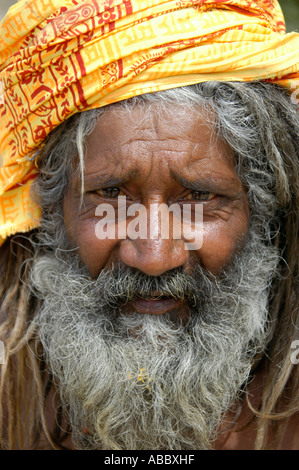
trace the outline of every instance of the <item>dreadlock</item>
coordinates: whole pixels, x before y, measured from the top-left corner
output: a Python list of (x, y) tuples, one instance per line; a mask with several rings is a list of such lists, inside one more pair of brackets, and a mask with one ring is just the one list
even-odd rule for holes
[[(229, 144), (235, 154), (237, 170), (240, 178), (247, 185), (249, 204), (252, 210), (251, 222), (260, 230), (266, 243), (271, 243), (279, 248), (281, 256), (279, 275), (273, 281), (271, 292), (269, 317), (272, 325), (272, 335), (262, 361), (266, 371), (266, 377), (259, 409), (255, 409), (249, 404), (257, 423), (256, 449), (277, 449), (288, 418), (299, 410), (299, 370), (290, 360), (292, 342), (298, 338), (299, 318), (298, 297), (299, 187), (298, 142), (298, 115), (288, 93), (274, 84), (262, 82), (240, 83), (235, 82), (227, 83), (208, 82), (193, 86), (140, 96), (118, 104), (129, 111), (135, 104), (154, 103), (167, 106), (169, 102), (191, 107), (197, 104), (215, 114), (218, 135)], [(30, 263), (36, 249), (47, 242), (46, 234), (37, 229), (28, 234), (11, 236), (0, 249), (0, 337), (5, 345), (5, 362), (1, 367), (0, 391), (1, 447), (9, 449), (36, 449), (41, 447), (41, 435), (44, 439), (43, 448), (64, 448), (65, 433), (61, 431), (61, 410), (58, 402), (53, 408), (57, 418), (51, 428), (46, 421), (46, 409), (53, 382), (47, 373), (37, 332), (32, 321), (40, 305), (28, 287)], [(105, 108), (75, 115), (51, 133), (37, 158), (39, 173), (34, 190), (43, 210), (42, 222), (47, 220), (48, 214), (52, 214), (52, 230), (55, 230), (55, 220), (62, 217), (62, 203), (74, 165), (79, 162), (81, 174), (84, 169), (84, 143)]]

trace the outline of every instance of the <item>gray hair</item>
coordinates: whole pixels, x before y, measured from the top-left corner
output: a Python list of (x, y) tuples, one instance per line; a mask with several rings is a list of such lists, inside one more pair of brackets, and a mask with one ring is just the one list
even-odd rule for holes
[[(298, 297), (299, 245), (299, 167), (298, 163), (299, 117), (288, 92), (275, 84), (264, 82), (206, 82), (201, 84), (144, 95), (109, 106), (122, 107), (129, 112), (132, 106), (154, 103), (167, 110), (169, 103), (198, 110), (213, 121), (215, 133), (229, 145), (234, 153), (238, 175), (247, 188), (251, 224), (266, 244), (274, 245), (279, 249), (280, 259), (277, 275), (273, 277), (269, 299), (269, 319), (272, 325), (271, 340), (268, 344), (265, 359), (268, 365), (267, 382), (263, 390), (259, 411), (254, 411), (259, 418), (256, 442), (256, 449), (263, 448), (268, 439), (272, 439), (272, 446), (279, 442), (283, 426), (268, 428), (273, 419), (282, 421), (298, 410), (299, 371), (290, 359), (291, 343), (298, 339), (299, 319)], [(46, 230), (38, 233), (40, 243), (47, 245), (47, 233), (58, 231), (64, 236), (61, 206), (71, 172), (76, 170), (83, 173), (85, 140), (96, 124), (99, 117), (107, 108), (89, 111), (73, 117), (53, 133), (40, 155), (39, 163), (40, 173), (35, 187), (43, 209), (43, 224)], [(288, 389), (288, 401), (283, 397)]]
[[(93, 130), (100, 116), (112, 107), (120, 107), (129, 113), (134, 105), (157, 104), (164, 110), (170, 103), (204, 113), (211, 118), (218, 136), (229, 144), (235, 156), (236, 162), (236, 169), (242, 182), (246, 185), (251, 213), (251, 223), (260, 228), (266, 239), (270, 240), (279, 229), (279, 220), (277, 216), (280, 210), (287, 207), (292, 197), (290, 177), (286, 172), (286, 168), (294, 166), (296, 148), (298, 117), (287, 92), (275, 85), (268, 83), (236, 83), (205, 82), (201, 84), (138, 96), (128, 100), (105, 107), (75, 115), (56, 129), (49, 137), (43, 149), (38, 157), (39, 173), (34, 189), (44, 210), (44, 217), (55, 208), (57, 216), (61, 221), (61, 215), (57, 209), (61, 205), (71, 175), (76, 169), (83, 177), (84, 165), (84, 154), (86, 138)], [(57, 219), (52, 229), (57, 230)], [(292, 178), (297, 176), (292, 172)]]
[[(229, 144), (235, 155), (237, 172), (247, 188), (251, 212), (251, 222), (260, 232), (265, 241), (278, 247), (281, 256), (280, 277), (274, 280), (271, 286), (270, 320), (274, 328), (273, 336), (263, 357), (267, 372), (259, 410), (254, 410), (257, 419), (257, 435), (255, 448), (278, 448), (286, 419), (298, 411), (299, 369), (290, 359), (292, 341), (298, 339), (299, 321), (298, 294), (299, 193), (298, 142), (299, 117), (288, 93), (278, 86), (270, 83), (254, 82), (243, 83), (233, 82), (224, 83), (210, 82), (194, 86), (145, 95), (112, 106), (123, 106), (129, 111), (131, 105), (154, 102), (166, 107), (169, 102), (201, 111), (214, 118), (215, 132)], [(36, 250), (42, 250), (41, 244), (47, 245), (47, 231), (58, 234), (63, 226), (62, 203), (70, 178), (74, 171), (84, 172), (84, 151), (86, 138), (93, 129), (99, 117), (107, 108), (76, 114), (51, 133), (37, 157), (39, 173), (33, 189), (43, 209), (43, 225), (48, 227), (44, 232), (38, 230), (26, 235), (17, 235), (8, 239), (1, 248), (1, 260), (0, 281), (1, 314), (5, 320), (1, 330), (7, 341), (7, 365), (1, 369), (0, 400), (15, 390), (7, 405), (9, 428), (9, 448), (15, 448), (20, 436), (30, 443), (29, 448), (36, 448), (36, 440), (42, 427), (52, 448), (61, 447), (65, 436), (52, 438), (45, 419), (45, 396), (53, 384), (44, 372), (43, 364), (33, 351), (39, 348), (32, 326), (32, 319), (40, 307), (38, 299), (28, 291), (28, 271), (26, 267)], [(28, 380), (21, 382), (19, 374), (24, 374), (24, 364), (28, 364)], [(59, 428), (59, 409), (56, 424)]]

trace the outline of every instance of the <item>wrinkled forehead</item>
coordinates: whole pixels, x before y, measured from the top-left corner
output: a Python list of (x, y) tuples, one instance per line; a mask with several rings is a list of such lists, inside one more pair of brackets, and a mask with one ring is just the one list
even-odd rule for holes
[(159, 136), (168, 138), (173, 135), (178, 137), (188, 126), (190, 130), (198, 130), (200, 125), (202, 134), (207, 129), (210, 134), (211, 130), (216, 131), (216, 124), (217, 120), (215, 112), (209, 107), (198, 104), (192, 105), (187, 103), (157, 102), (138, 101), (135, 103), (129, 100), (124, 102), (115, 104), (105, 107), (98, 123), (103, 135), (108, 139), (117, 132), (118, 136), (122, 138), (134, 139), (136, 132), (145, 130), (153, 132), (147, 135), (152, 138), (154, 131), (159, 131)]
[(130, 168), (141, 166), (150, 159), (152, 164), (162, 158), (164, 163), (174, 162), (185, 164), (188, 156), (188, 162), (199, 159), (218, 156), (224, 156), (230, 159), (232, 154), (228, 145), (219, 137), (217, 129), (217, 120), (215, 115), (211, 110), (198, 105), (192, 107), (179, 104), (167, 103), (162, 105), (158, 103), (141, 103), (131, 106), (114, 105), (106, 109), (99, 119), (94, 130), (87, 139), (86, 166), (91, 169), (112, 164), (125, 166)]

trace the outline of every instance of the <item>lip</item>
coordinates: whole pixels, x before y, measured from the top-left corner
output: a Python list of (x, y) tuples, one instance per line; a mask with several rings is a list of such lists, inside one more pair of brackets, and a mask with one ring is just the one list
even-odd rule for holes
[(146, 314), (161, 315), (166, 313), (182, 305), (182, 301), (171, 298), (165, 298), (155, 299), (149, 299), (137, 298), (130, 302), (132, 307), (137, 313)]

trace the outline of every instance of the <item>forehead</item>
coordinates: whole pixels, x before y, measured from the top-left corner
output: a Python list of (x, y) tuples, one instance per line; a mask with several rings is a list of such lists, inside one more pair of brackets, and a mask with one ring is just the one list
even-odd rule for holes
[(232, 154), (227, 144), (222, 141), (216, 134), (216, 120), (212, 113), (205, 111), (199, 107), (193, 108), (180, 106), (170, 103), (162, 107), (157, 103), (151, 104), (133, 105), (129, 110), (118, 105), (108, 108), (100, 118), (94, 130), (88, 138), (87, 143), (86, 171), (90, 173), (109, 170), (118, 173), (136, 170), (144, 171), (148, 165), (166, 168), (174, 167), (183, 171), (190, 169), (200, 161), (207, 166), (214, 164), (214, 170), (216, 160), (222, 161), (227, 164), (233, 164)]

